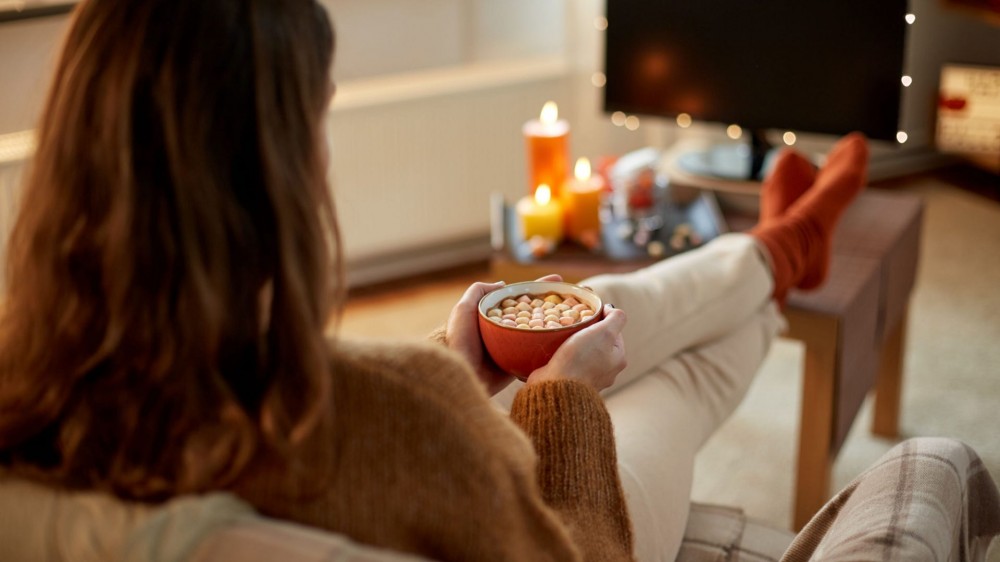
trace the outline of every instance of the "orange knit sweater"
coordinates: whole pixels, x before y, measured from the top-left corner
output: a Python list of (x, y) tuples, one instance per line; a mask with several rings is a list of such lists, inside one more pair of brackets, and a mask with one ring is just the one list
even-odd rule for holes
[(516, 397), (509, 418), (493, 404), (466, 362), (448, 350), (432, 344), (365, 344), (340, 342), (333, 347), (332, 433), (314, 436), (310, 448), (329, 447), (333, 453), (332, 464), (319, 476), (278, 468), (277, 461), (260, 458), (239, 483), (235, 490), (264, 514), (342, 533), (358, 541), (443, 561), (631, 560), (631, 529), (617, 472), (612, 426), (601, 396), (587, 385), (566, 380), (524, 387)]

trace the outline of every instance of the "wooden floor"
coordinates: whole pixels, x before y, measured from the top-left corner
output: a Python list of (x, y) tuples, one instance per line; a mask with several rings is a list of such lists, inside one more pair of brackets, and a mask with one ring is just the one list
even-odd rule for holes
[(445, 270), (350, 290), (340, 327), (340, 333), (346, 336), (381, 339), (409, 339), (425, 337), (428, 333), (446, 322), (451, 309), (470, 285), (477, 281), (493, 281), (489, 277), (489, 263), (484, 261)]

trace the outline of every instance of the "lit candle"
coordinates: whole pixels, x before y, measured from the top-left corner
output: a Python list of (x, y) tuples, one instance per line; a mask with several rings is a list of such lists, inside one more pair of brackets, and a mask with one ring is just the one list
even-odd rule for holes
[(516, 211), (521, 223), (523, 239), (528, 240), (536, 236), (557, 242), (562, 239), (563, 227), (563, 217), (561, 205), (553, 199), (549, 185), (541, 184), (535, 191), (534, 195), (524, 197), (516, 204)]
[(522, 131), (526, 141), (528, 162), (529, 193), (533, 192), (538, 185), (550, 185), (553, 196), (558, 199), (561, 193), (562, 187), (569, 174), (568, 140), (570, 127), (566, 120), (558, 120), (558, 107), (555, 102), (550, 101), (544, 104), (538, 120), (531, 120), (524, 124)]
[(600, 226), (599, 214), (602, 194), (605, 188), (605, 182), (601, 175), (592, 175), (590, 161), (586, 158), (579, 158), (576, 163), (574, 171), (575, 179), (568, 181), (564, 196), (567, 237), (584, 243), (588, 246), (594, 245), (599, 238)]

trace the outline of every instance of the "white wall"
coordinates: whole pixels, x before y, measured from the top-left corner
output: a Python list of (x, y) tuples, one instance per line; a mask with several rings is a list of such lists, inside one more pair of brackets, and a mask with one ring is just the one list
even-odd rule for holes
[(550, 56), (565, 52), (565, 0), (420, 0), (320, 0), (328, 7), (337, 33), (338, 52), (335, 77), (342, 81), (402, 72), (408, 72), (480, 62), (491, 62), (529, 56)]
[(33, 128), (41, 108), (49, 83), (49, 79), (67, 22), (67, 15), (48, 18), (10, 22), (0, 24), (0, 134)]

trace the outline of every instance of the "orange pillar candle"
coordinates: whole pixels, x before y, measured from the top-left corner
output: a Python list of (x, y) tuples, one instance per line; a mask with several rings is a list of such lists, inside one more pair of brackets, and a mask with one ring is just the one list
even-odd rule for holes
[(569, 157), (568, 142), (570, 126), (566, 121), (558, 119), (558, 107), (555, 102), (549, 101), (543, 107), (538, 120), (531, 120), (524, 124), (522, 131), (526, 141), (528, 164), (529, 193), (533, 193), (536, 187), (543, 184), (549, 186), (555, 199), (560, 198), (562, 187), (569, 174)]
[(602, 194), (605, 188), (605, 182), (601, 176), (592, 174), (589, 160), (585, 158), (579, 158), (576, 163), (574, 173), (575, 178), (568, 182), (563, 198), (565, 205), (567, 236), (575, 240), (591, 244), (598, 240), (601, 226), (599, 214)]
[(521, 225), (523, 240), (529, 240), (536, 236), (557, 242), (561, 240), (563, 233), (563, 217), (562, 208), (558, 201), (552, 198), (549, 186), (542, 184), (536, 189), (534, 195), (524, 197), (518, 201), (515, 209)]

